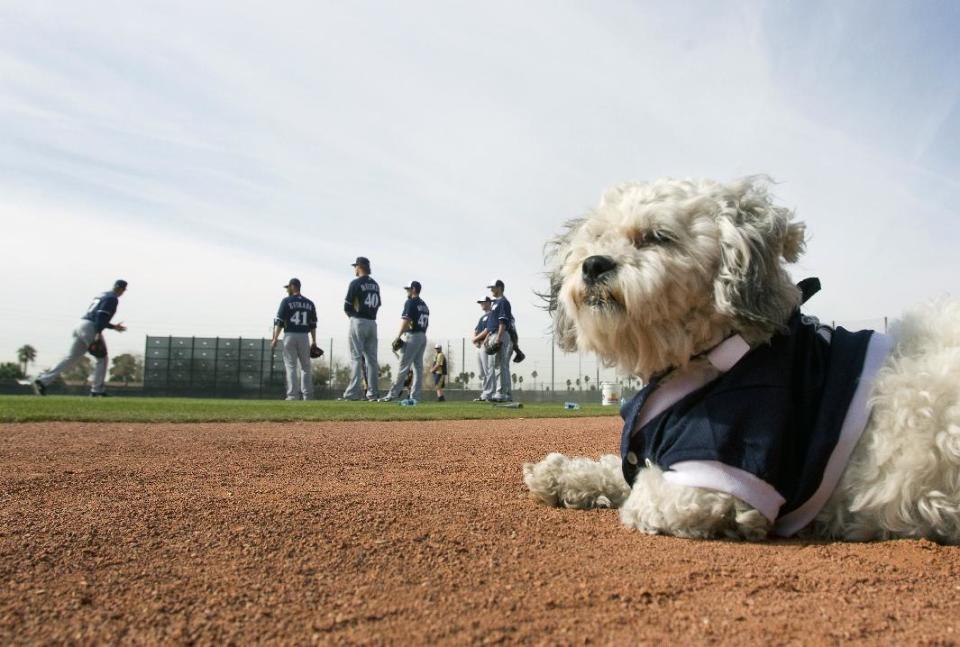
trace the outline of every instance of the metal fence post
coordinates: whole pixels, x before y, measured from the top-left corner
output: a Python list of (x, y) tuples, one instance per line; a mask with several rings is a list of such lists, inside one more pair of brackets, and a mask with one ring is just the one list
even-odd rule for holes
[(550, 342), (551, 348), (551, 392), (555, 392), (555, 338), (552, 333)]

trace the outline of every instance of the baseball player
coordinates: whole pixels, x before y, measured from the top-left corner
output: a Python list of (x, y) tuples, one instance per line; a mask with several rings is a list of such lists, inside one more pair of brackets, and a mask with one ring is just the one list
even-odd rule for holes
[(477, 349), (477, 356), (479, 368), (479, 376), (482, 387), (480, 396), (474, 399), (474, 401), (487, 401), (493, 394), (486, 391), (486, 352), (483, 347), (483, 342), (488, 334), (486, 326), (492, 304), (492, 299), (488, 296), (483, 299), (476, 302), (481, 306), (483, 313), (475, 327), (472, 342)]
[(39, 375), (33, 382), (34, 392), (38, 395), (45, 395), (47, 386), (63, 372), (75, 364), (89, 351), (96, 356), (96, 366), (90, 396), (95, 397), (105, 397), (105, 381), (108, 364), (106, 345), (103, 336), (103, 329), (111, 329), (121, 333), (127, 329), (122, 322), (115, 324), (109, 323), (117, 310), (119, 297), (125, 293), (128, 283), (122, 279), (115, 282), (112, 290), (95, 297), (73, 332), (73, 340), (70, 350), (57, 366)]
[(442, 349), (442, 344), (438, 343), (434, 346), (435, 352), (434, 365), (430, 368), (434, 378), (437, 400), (439, 402), (445, 401), (444, 390), (448, 373), (447, 361)]
[(316, 336), (317, 318), (315, 305), (312, 301), (301, 295), (301, 281), (293, 277), (284, 287), (289, 295), (281, 301), (275, 320), (271, 348), (276, 348), (280, 331), (284, 330), (283, 345), (283, 358), (286, 374), (287, 391), (285, 400), (309, 400), (313, 398), (313, 382), (311, 368), (311, 348), (316, 348)]
[(411, 390), (411, 398), (419, 401), (421, 394), (423, 371), (423, 360), (426, 344), (426, 333), (429, 323), (429, 307), (420, 297), (421, 285), (418, 281), (411, 281), (405, 289), (408, 297), (403, 307), (400, 330), (392, 345), (395, 351), (400, 350), (400, 364), (397, 377), (386, 396), (380, 399), (381, 402), (387, 402), (397, 398), (402, 391), (405, 377), (412, 366), (414, 374)]
[(486, 355), (486, 370), (484, 392), (488, 394), (488, 400), (492, 402), (507, 402), (512, 401), (510, 367), (510, 360), (512, 353), (512, 342), (509, 333), (509, 328), (513, 318), (510, 304), (504, 295), (504, 281), (497, 279), (487, 286), (493, 295), (493, 306), (487, 321), (487, 338), (495, 336), (500, 344), (499, 350), (493, 355)]
[(378, 397), (377, 325), (376, 320), (377, 312), (381, 304), (379, 284), (370, 276), (370, 261), (365, 257), (357, 257), (353, 265), (356, 277), (349, 285), (343, 309), (350, 320), (349, 340), (350, 344), (352, 377), (340, 400), (360, 400), (363, 393), (361, 376), (365, 365), (366, 389), (365, 396), (368, 401), (375, 401)]

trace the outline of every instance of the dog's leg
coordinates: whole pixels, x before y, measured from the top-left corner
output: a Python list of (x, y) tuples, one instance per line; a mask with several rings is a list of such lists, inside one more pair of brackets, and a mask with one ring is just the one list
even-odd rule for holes
[(897, 347), (877, 376), (872, 393), (872, 417), (849, 462), (840, 483), (816, 520), (812, 531), (819, 535), (857, 541), (898, 537), (924, 537), (951, 544), (960, 544), (960, 302), (947, 300), (907, 314), (897, 327)]
[(631, 490), (623, 477), (620, 459), (614, 455), (605, 455), (596, 460), (581, 457), (569, 458), (559, 453), (551, 453), (538, 463), (526, 463), (523, 467), (523, 480), (533, 497), (550, 506), (584, 509), (595, 508), (615, 508), (621, 505)]
[(659, 467), (649, 464), (637, 474), (631, 493), (620, 509), (620, 516), (624, 524), (650, 534), (664, 534), (697, 539), (720, 538), (744, 539), (756, 541), (766, 538), (772, 525), (760, 512), (733, 496), (715, 491), (670, 483), (664, 479), (662, 471)]

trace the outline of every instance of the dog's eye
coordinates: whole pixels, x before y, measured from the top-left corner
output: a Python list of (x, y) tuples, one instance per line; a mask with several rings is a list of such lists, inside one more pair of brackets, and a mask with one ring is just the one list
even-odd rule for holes
[(633, 243), (635, 247), (639, 248), (652, 245), (659, 245), (673, 242), (673, 239), (668, 232), (661, 230), (646, 230), (637, 232), (633, 236)]

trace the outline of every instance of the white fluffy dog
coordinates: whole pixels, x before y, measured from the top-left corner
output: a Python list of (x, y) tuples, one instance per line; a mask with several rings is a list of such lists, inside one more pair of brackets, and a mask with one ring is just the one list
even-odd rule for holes
[(860, 540), (921, 536), (947, 543), (960, 543), (960, 303), (944, 300), (906, 315), (888, 335), (833, 329), (799, 313), (800, 303), (819, 287), (816, 281), (794, 285), (783, 266), (803, 253), (805, 228), (788, 209), (774, 205), (763, 176), (731, 182), (662, 180), (614, 186), (587, 217), (572, 221), (550, 246), (551, 302), (557, 339), (563, 349), (595, 352), (607, 363), (642, 378), (647, 385), (623, 411), (625, 422), (620, 454), (591, 459), (552, 454), (523, 468), (524, 481), (532, 496), (549, 505), (576, 508), (617, 507), (624, 525), (644, 531), (685, 537), (761, 539), (772, 533)]

